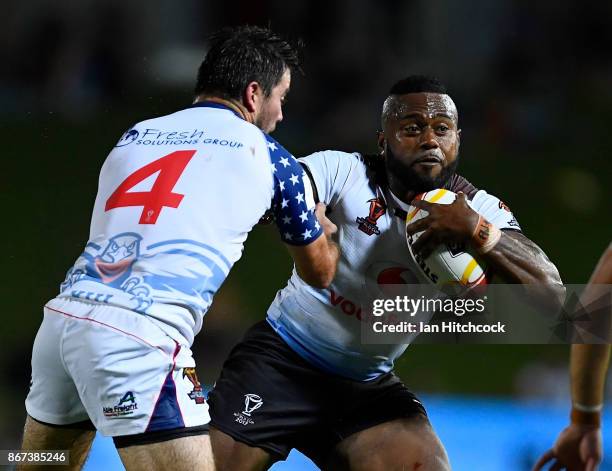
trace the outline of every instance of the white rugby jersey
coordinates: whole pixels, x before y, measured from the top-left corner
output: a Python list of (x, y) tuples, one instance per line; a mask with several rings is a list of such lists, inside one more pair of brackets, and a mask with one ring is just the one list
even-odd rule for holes
[[(380, 297), (380, 284), (428, 283), (412, 260), (406, 243), (404, 219), (394, 215), (396, 208), (405, 211), (409, 207), (387, 189), (376, 184), (374, 174), (365, 164), (362, 155), (325, 150), (300, 159), (312, 176), (320, 200), (332, 210), (327, 216), (337, 225), (341, 254), (335, 278), (328, 289), (318, 289), (305, 284), (294, 271), (286, 287), (279, 291), (268, 311), (267, 320), (281, 337), (301, 356), (323, 370), (361, 381), (371, 380), (391, 369), (395, 360), (409, 345), (367, 345), (361, 343), (361, 322), (366, 322), (366, 308), (374, 297)], [(470, 201), (471, 207), (499, 228), (520, 230), (518, 223), (507, 207), (498, 198), (478, 190), (462, 177), (454, 175), (445, 187), (455, 192), (463, 191)]]
[(278, 222), (282, 240), (292, 245), (306, 245), (323, 233), (315, 217), (313, 197), (307, 198), (306, 186), (312, 192), (311, 185), (298, 162), (276, 141), (223, 105), (204, 101), (172, 114), (137, 123), (123, 135), (102, 166), (88, 243), (62, 283), (60, 296), (120, 306), (150, 316), (172, 336), (180, 335), (190, 345), (216, 292), (243, 251), (243, 244), (249, 232), (267, 210), (272, 208)]

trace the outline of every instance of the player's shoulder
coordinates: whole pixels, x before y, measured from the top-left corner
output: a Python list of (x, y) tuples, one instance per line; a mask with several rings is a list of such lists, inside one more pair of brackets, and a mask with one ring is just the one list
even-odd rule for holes
[(480, 190), (466, 178), (461, 175), (455, 173), (451, 177), (446, 184), (445, 188), (456, 193), (462, 192), (466, 195), (469, 200), (473, 199)]
[(199, 123), (211, 131), (216, 128), (221, 128), (225, 130), (231, 129), (234, 133), (237, 131), (248, 136), (254, 136), (262, 141), (262, 132), (260, 128), (236, 115), (233, 111), (228, 108), (192, 105), (182, 109), (177, 110), (171, 113), (145, 119), (136, 123), (132, 128), (141, 127), (150, 127), (161, 126), (165, 127), (172, 126), (186, 126), (191, 129), (199, 126), (195, 123)]
[(264, 137), (270, 155), (274, 160), (274, 157), (280, 158), (285, 157), (290, 157), (293, 159), (295, 159), (291, 153), (281, 144), (274, 138), (267, 133), (259, 129), (260, 134)]
[(342, 191), (348, 187), (346, 186), (354, 187), (373, 180), (372, 175), (366, 162), (366, 156), (357, 152), (347, 152), (335, 150), (324, 150), (305, 156), (299, 158), (300, 163), (307, 168), (308, 172), (313, 176), (316, 184), (322, 188), (328, 188), (329, 192)]
[(449, 180), (445, 186), (445, 188), (456, 193), (463, 192), (467, 197), (471, 202), (500, 201), (497, 197), (482, 188), (477, 187), (466, 178), (458, 174), (454, 174)]
[(500, 209), (509, 210), (503, 201), (498, 197), (481, 188), (478, 188), (464, 177), (458, 174), (454, 174), (449, 180), (445, 186), (445, 188), (456, 193), (463, 192), (473, 204), (488, 205), (498, 206)]
[(318, 151), (311, 154), (300, 157), (299, 160), (308, 162), (309, 161), (315, 162), (318, 161), (338, 162), (340, 164), (354, 165), (363, 164), (364, 160), (362, 154), (355, 152), (348, 152), (336, 150), (325, 150), (321, 151)]
[(298, 160), (309, 168), (319, 169), (323, 172), (327, 172), (332, 176), (336, 176), (342, 174), (362, 174), (365, 176), (367, 169), (366, 161), (364, 155), (357, 152), (349, 152), (334, 150), (323, 150), (299, 158)]

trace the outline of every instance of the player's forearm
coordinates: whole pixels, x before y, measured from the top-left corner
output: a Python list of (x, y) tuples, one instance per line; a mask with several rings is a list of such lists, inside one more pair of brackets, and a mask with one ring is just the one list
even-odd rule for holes
[(562, 287), (562, 283), (558, 270), (541, 249), (521, 233), (514, 232), (502, 232), (501, 237), (493, 249), (481, 256), (505, 282), (510, 283), (533, 284), (537, 283)]
[(293, 258), (298, 275), (308, 284), (317, 288), (327, 288), (331, 283), (335, 275), (340, 252), (337, 244), (332, 240), (330, 235), (322, 234), (316, 241), (305, 247), (288, 246), (289, 251)]
[(600, 406), (603, 402), (605, 378), (611, 351), (610, 345), (599, 345), (577, 344), (571, 346), (570, 370), (572, 403), (580, 405), (588, 407), (586, 408)]
[[(573, 423), (585, 424), (598, 427), (600, 423), (601, 410), (603, 406), (605, 378), (610, 358), (611, 346), (607, 344), (596, 345), (578, 344), (571, 347), (570, 370), (572, 401), (572, 412), (571, 417)], [(612, 284), (612, 245), (610, 245), (600, 259), (581, 297), (581, 305), (589, 306), (601, 297), (601, 285)], [(607, 308), (597, 315), (610, 315), (609, 304)], [(609, 321), (603, 321), (604, 325), (610, 325)]]
[(327, 250), (327, 259), (326, 263), (330, 268), (328, 271), (328, 276), (325, 282), (323, 287), (326, 288), (331, 284), (335, 275), (340, 254), (340, 250), (339, 245), (332, 240), (331, 236), (326, 236), (328, 245)]

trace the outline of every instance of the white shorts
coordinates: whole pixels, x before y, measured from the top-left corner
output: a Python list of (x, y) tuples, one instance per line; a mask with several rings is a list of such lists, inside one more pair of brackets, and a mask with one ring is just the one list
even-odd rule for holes
[(26, 410), (33, 419), (56, 425), (64, 425), (91, 420), (98, 431), (107, 436), (122, 436), (201, 426), (209, 423), (210, 417), (204, 393), (195, 373), (195, 364), (190, 348), (175, 341), (145, 316), (122, 308), (99, 304), (92, 304), (66, 298), (55, 298), (45, 306), (43, 321), (35, 339), (32, 357), (32, 384), (26, 400)]

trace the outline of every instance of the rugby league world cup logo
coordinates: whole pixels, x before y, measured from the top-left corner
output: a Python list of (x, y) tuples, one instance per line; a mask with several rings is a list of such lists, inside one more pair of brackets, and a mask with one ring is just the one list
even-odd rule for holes
[(255, 394), (245, 394), (245, 404), (244, 409), (242, 413), (250, 417), (252, 412), (259, 408), (263, 405), (263, 401), (261, 397)]
[(242, 412), (234, 412), (235, 421), (245, 426), (251, 424), (255, 423), (251, 416), (252, 413), (263, 405), (263, 401), (261, 397), (255, 394), (250, 393), (244, 395), (244, 407)]
[(383, 201), (379, 197), (368, 200), (368, 203), (370, 203), (369, 214), (366, 218), (361, 217), (357, 217), (356, 221), (358, 224), (358, 229), (370, 236), (374, 234), (379, 235), (380, 231), (377, 225), (377, 221), (386, 211), (386, 207)]

